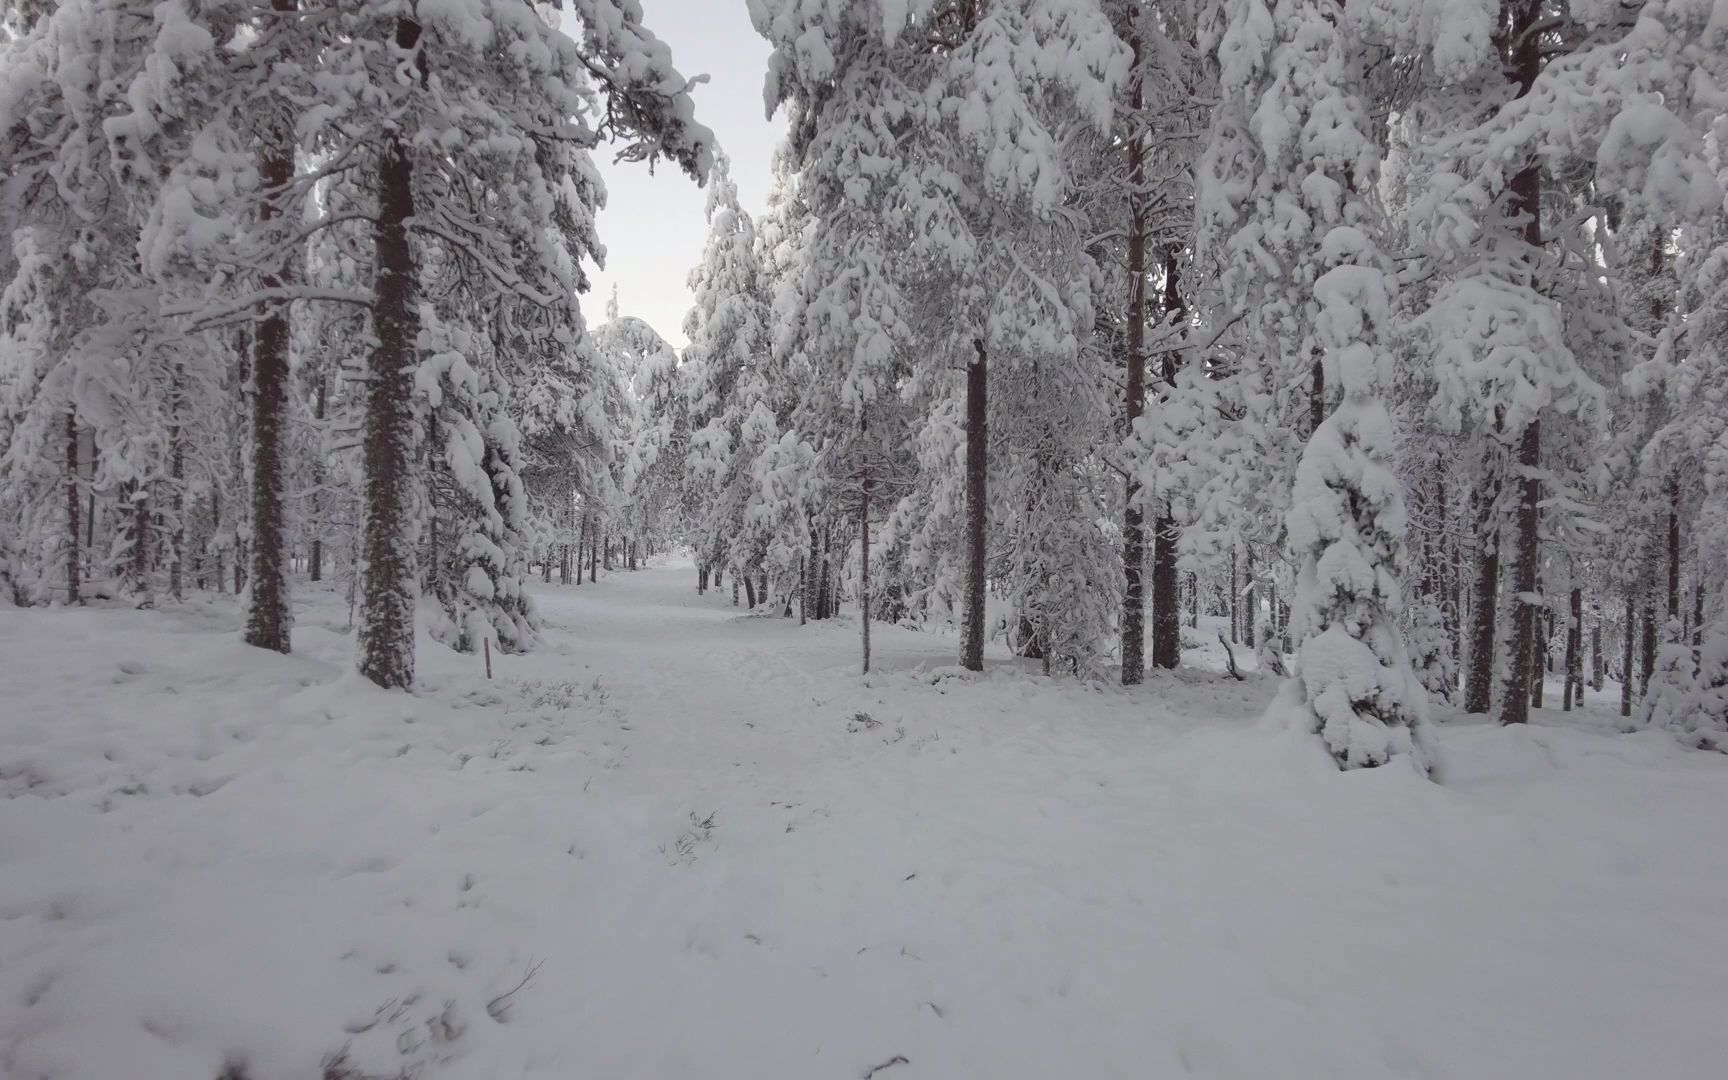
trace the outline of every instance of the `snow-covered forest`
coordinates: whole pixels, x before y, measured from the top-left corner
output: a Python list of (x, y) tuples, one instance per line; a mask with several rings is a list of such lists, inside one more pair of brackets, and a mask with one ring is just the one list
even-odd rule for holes
[[(1728, 0), (728, 0), (769, 46), (760, 109), (786, 122), (765, 206), (748, 207), (705, 112), (704, 83), (655, 32), (675, 15), (646, 0), (11, 0), (0, 35), (0, 1076), (249, 1080), (477, 1077), (1714, 1077), (1723, 1051), (1728, 711)], [(625, 160), (706, 194), (706, 237), (697, 265), (664, 267), (691, 298), (682, 328), (656, 327), (590, 286), (609, 249), (601, 162)]]

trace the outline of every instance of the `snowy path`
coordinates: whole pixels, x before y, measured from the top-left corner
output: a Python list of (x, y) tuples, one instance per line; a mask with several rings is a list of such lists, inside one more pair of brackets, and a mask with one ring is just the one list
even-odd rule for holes
[(1720, 1076), (1728, 1001), (1728, 852), (1714, 824), (1728, 815), (1728, 759), (1583, 727), (1441, 730), (1444, 787), (1395, 770), (1340, 776), (1309, 746), (1253, 725), (1271, 684), (1165, 678), (1130, 693), (996, 670), (980, 681), (951, 678), (952, 640), (880, 627), (877, 675), (856, 676), (856, 626), (745, 616), (680, 563), (570, 588), (536, 586), (548, 629), (539, 651), (500, 659), (491, 684), (475, 660), (425, 646), (419, 695), (381, 694), (347, 673), (345, 615), (333, 594), (312, 596), (288, 659), (241, 648), (225, 605), (170, 612), (0, 612), (0, 935), (0, 1076), (213, 1080), (226, 1064), (250, 1080), (307, 1077), (345, 1045), (350, 1074), (485, 1078), (857, 1078), (1055, 1077), (1378, 1078)]

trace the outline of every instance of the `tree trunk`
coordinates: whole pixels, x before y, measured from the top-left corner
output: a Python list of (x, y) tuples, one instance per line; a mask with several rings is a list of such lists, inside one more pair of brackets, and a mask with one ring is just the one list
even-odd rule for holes
[(588, 534), (588, 571), (590, 584), (596, 583), (599, 564), (599, 530), (597, 518), (590, 514)]
[(981, 672), (983, 665), (984, 626), (986, 582), (987, 384), (987, 359), (984, 341), (974, 338), (975, 359), (968, 367), (965, 423), (967, 436), (965, 474), (968, 571), (961, 637), (961, 666), (969, 670)]
[(1654, 671), (1658, 648), (1659, 630), (1652, 599), (1646, 595), (1642, 616), (1642, 645), (1639, 664), (1639, 682), (1638, 693), (1641, 698), (1646, 693)]
[(1520, 491), (1512, 575), (1513, 579), (1511, 653), (1506, 683), (1501, 698), (1498, 721), (1502, 726), (1527, 722), (1533, 693), (1532, 680), (1540, 680), (1543, 674), (1537, 662), (1539, 606), (1531, 599), (1538, 590), (1537, 578), (1539, 554), (1540, 484), (1533, 474), (1540, 464), (1540, 421), (1532, 419), (1525, 427), (1520, 438), (1518, 462), (1525, 474), (1519, 481)]
[(1466, 678), (1465, 709), (1466, 713), (1487, 713), (1491, 710), (1495, 675), (1495, 654), (1498, 642), (1498, 594), (1501, 572), (1499, 523), (1494, 520), (1494, 505), (1497, 500), (1499, 485), (1497, 480), (1491, 488), (1484, 488), (1477, 491), (1475, 521), (1478, 546), (1472, 592), (1470, 638), (1470, 664)]
[(1236, 550), (1232, 545), (1229, 563), (1229, 585), (1227, 599), (1228, 614), (1230, 623), (1230, 637), (1232, 641), (1241, 641), (1240, 609), (1238, 591), (1238, 562)]
[(79, 464), (79, 441), (75, 408), (69, 403), (65, 416), (65, 444), (67, 535), (67, 548), (65, 570), (68, 604), (82, 604), (81, 589), (81, 570)]
[(134, 481), (130, 487), (132, 520), (128, 554), (129, 574), (135, 586), (148, 604), (150, 591), (149, 581), (150, 561), (149, 543), (150, 519), (148, 488), (142, 482)]
[(211, 495), (212, 505), (212, 543), (214, 562), (213, 575), (217, 593), (222, 595), (226, 586), (226, 575), (224, 565), (223, 548), (215, 538), (222, 528), (222, 518), (221, 514), (222, 502), (219, 490), (213, 490)]
[[(1518, 461), (1521, 471), (1514, 549), (1511, 660), (1499, 718), (1501, 725), (1527, 722), (1531, 680), (1543, 678), (1539, 668), (1534, 671), (1537, 607), (1526, 600), (1536, 592), (1539, 555), (1540, 483), (1534, 474), (1541, 462), (1541, 430), (1539, 417), (1530, 418), (1520, 436)], [(1538, 0), (1526, 0), (1512, 11), (1509, 76), (1518, 83), (1517, 98), (1529, 94), (1541, 69), (1541, 37), (1534, 29), (1544, 13)], [(1525, 254), (1532, 286), (1536, 286), (1536, 264), (1543, 242), (1541, 219), (1541, 167), (1532, 157), (1509, 182), (1509, 212), (1524, 217), (1523, 238), (1529, 250)]]
[(1605, 662), (1602, 650), (1602, 628), (1599, 610), (1592, 623), (1590, 652), (1591, 656), (1591, 673), (1590, 686), (1592, 690), (1600, 692), (1603, 688), (1605, 681)]
[(1575, 584), (1570, 593), (1568, 628), (1566, 642), (1565, 669), (1565, 690), (1563, 694), (1563, 710), (1570, 710), (1575, 704), (1581, 707), (1583, 699), (1583, 662), (1582, 658), (1583, 624), (1582, 590)]
[[(1126, 322), (1127, 344), (1124, 408), (1124, 438), (1133, 436), (1135, 421), (1143, 414), (1145, 395), (1144, 335), (1146, 271), (1145, 258), (1146, 218), (1144, 200), (1144, 147), (1138, 131), (1128, 139), (1128, 178), (1130, 198), (1130, 218), (1127, 255), (1128, 289)], [(1134, 685), (1143, 681), (1145, 663), (1143, 570), (1145, 558), (1144, 514), (1139, 502), (1141, 486), (1133, 469), (1126, 476), (1123, 533), (1123, 558), (1125, 582), (1121, 620), (1121, 684)], [(1128, 35), (1132, 56), (1130, 81), (1127, 91), (1128, 107), (1136, 112), (1143, 106), (1142, 65), (1142, 43), (1137, 32)]]
[(1252, 652), (1256, 646), (1257, 632), (1257, 596), (1254, 557), (1252, 547), (1248, 545), (1245, 549), (1245, 573), (1246, 581), (1245, 596), (1244, 645)]
[[(373, 317), (375, 339), (366, 391), (362, 541), (364, 574), (359, 640), (361, 673), (381, 687), (408, 689), (414, 682), (414, 614), (416, 593), (413, 507), (414, 385), (420, 324), (416, 302), (417, 268), (407, 226), (414, 213), (413, 166), (400, 135), (386, 137), (376, 181), (378, 196), (374, 229), (375, 259)], [(422, 32), (419, 23), (409, 18), (397, 19), (395, 43), (403, 51), (413, 52)]]
[(185, 570), (184, 550), (186, 545), (186, 530), (185, 526), (186, 506), (184, 476), (184, 435), (180, 417), (182, 396), (181, 382), (183, 373), (177, 364), (172, 407), (172, 421), (169, 432), (170, 452), (170, 481), (172, 485), (172, 509), (173, 519), (171, 537), (172, 550), (169, 565), (169, 594), (175, 602), (183, 601), (183, 582)]
[[(859, 512), (859, 523), (861, 542), (860, 557), (859, 607), (861, 633), (862, 673), (867, 675), (870, 671), (871, 655), (870, 623), (871, 619), (870, 573), (869, 561), (870, 553), (870, 512), (871, 478), (867, 469), (862, 478), (862, 495)], [(860, 424), (861, 435), (865, 429), (865, 422), (861, 417)]]
[[(753, 609), (756, 605), (756, 592), (755, 583), (751, 575), (743, 574), (746, 604), (747, 609)], [(736, 597), (736, 584), (735, 582), (734, 594)]]
[[(252, 339), (251, 509), (252, 513), (251, 580), (243, 639), (246, 644), (289, 654), (293, 616), (288, 584), (285, 492), (290, 330), (288, 304), (272, 302), (264, 308)], [(286, 116), (268, 116), (257, 161), (264, 196), (258, 211), (260, 230), (268, 236), (275, 231), (274, 221), (282, 217), (294, 172), (293, 130)], [(259, 278), (263, 289), (280, 289), (288, 276), (269, 268)], [(272, 9), (279, 14), (293, 11), (297, 0), (272, 0)]]
[[(1153, 531), (1152, 574), (1152, 665), (1160, 669), (1173, 670), (1180, 664), (1180, 627), (1177, 528), (1167, 499), (1161, 496), (1157, 500)], [(1180, 288), (1180, 248), (1172, 247), (1165, 251), (1163, 308), (1166, 320), (1177, 326), (1186, 323), (1187, 314)], [(1167, 390), (1175, 385), (1181, 354), (1176, 349), (1162, 353), (1160, 376)]]
[(323, 546), (322, 533), (325, 527), (323, 490), (326, 479), (322, 445), (323, 423), (327, 417), (328, 373), (320, 370), (314, 400), (314, 418), (318, 423), (320, 445), (315, 451), (312, 472), (314, 490), (311, 500), (311, 512), (315, 526), (311, 549), (311, 560), (309, 577), (312, 582), (321, 582), (323, 574)]
[(1693, 589), (1693, 613), (1691, 635), (1691, 645), (1694, 651), (1695, 676), (1701, 659), (1699, 651), (1702, 647), (1705, 604), (1705, 596), (1703, 578), (1702, 552), (1695, 553), (1695, 579)]
[(1669, 509), (1667, 521), (1667, 619), (1677, 622), (1681, 617), (1681, 554), (1679, 506), (1680, 496), (1678, 475), (1671, 475), (1669, 479)]
[(1625, 600), (1623, 654), (1620, 715), (1624, 717), (1631, 717), (1633, 699), (1634, 659), (1634, 646), (1636, 634), (1636, 605), (1633, 593), (1629, 590)]

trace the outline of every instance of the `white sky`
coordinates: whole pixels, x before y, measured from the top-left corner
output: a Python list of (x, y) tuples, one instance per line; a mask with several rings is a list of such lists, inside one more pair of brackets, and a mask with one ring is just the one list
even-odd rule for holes
[[(706, 193), (674, 166), (661, 162), (651, 176), (645, 163), (613, 163), (611, 150), (597, 148), (596, 159), (608, 190), (608, 203), (597, 219), (600, 237), (607, 250), (607, 268), (592, 274), (593, 290), (581, 299), (589, 326), (600, 325), (614, 282), (618, 287), (621, 313), (643, 318), (673, 345), (683, 346), (682, 321), (690, 303), (685, 278), (699, 258), (706, 230), (704, 212)], [(770, 121), (763, 116), (762, 90), (769, 48), (751, 25), (744, 0), (642, 0), (645, 25), (670, 46), (677, 69), (687, 78), (706, 73), (711, 79), (694, 89), (697, 119), (714, 130), (720, 147), (729, 157), (743, 208), (755, 216), (764, 207), (771, 174), (771, 153), (786, 129), (781, 114)]]

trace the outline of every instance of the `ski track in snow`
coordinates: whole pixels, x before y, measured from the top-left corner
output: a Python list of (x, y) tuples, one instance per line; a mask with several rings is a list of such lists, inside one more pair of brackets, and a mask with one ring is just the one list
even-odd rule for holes
[(997, 654), (983, 679), (954, 672), (952, 638), (877, 626), (875, 674), (857, 676), (855, 621), (807, 625), (732, 608), (729, 589), (698, 598), (688, 563), (676, 562), (578, 587), (534, 586), (546, 628), (536, 652), (499, 658), (490, 684), (474, 659), (423, 642), (419, 692), (386, 695), (351, 674), (340, 598), (305, 588), (292, 658), (241, 647), (233, 608), (217, 601), (169, 612), (0, 610), (0, 1074), (10, 1077), (212, 1080), (229, 1065), (251, 1080), (314, 1076), (339, 1051), (348, 1076), (678, 1078), (1216, 1077), (1249, 1078), (1716, 1077), (1723, 1061), (1728, 853), (1713, 837), (1728, 805), (1728, 757), (1683, 751), (1662, 735), (1617, 736), (1603, 715), (1546, 713), (1526, 731), (1460, 723), (1435, 729), (1444, 786), (1397, 768), (1339, 775), (1311, 741), (1256, 724), (1274, 684), (1164, 675), (1133, 691), (1036, 677)]

